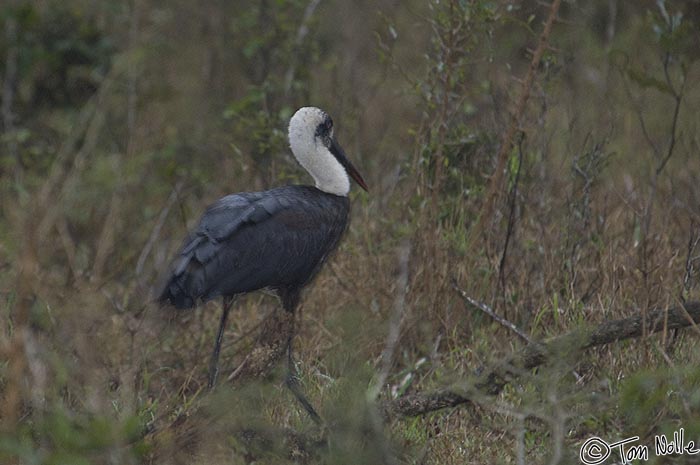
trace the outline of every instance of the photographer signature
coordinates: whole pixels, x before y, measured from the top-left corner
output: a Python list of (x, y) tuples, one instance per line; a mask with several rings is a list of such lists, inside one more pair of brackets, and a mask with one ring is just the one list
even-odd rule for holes
[[(579, 455), (581, 462), (585, 465), (599, 465), (605, 462), (616, 449), (618, 453), (622, 464), (627, 464), (635, 460), (645, 461), (649, 460), (649, 447), (642, 444), (631, 444), (640, 440), (638, 436), (630, 437), (613, 443), (609, 443), (597, 436), (593, 436), (582, 444)], [(695, 441), (685, 441), (685, 429), (681, 428), (673, 433), (671, 441), (665, 434), (655, 435), (654, 442), (654, 452), (656, 456), (677, 455), (695, 455), (700, 453), (700, 448), (696, 447)]]

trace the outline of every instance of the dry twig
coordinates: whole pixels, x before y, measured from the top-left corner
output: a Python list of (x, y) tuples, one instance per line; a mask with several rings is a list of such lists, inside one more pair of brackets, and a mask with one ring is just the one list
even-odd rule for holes
[(398, 254), (399, 264), (399, 273), (397, 281), (397, 296), (395, 302), (394, 309), (389, 324), (389, 330), (385, 346), (381, 356), (381, 366), (376, 383), (371, 389), (368, 396), (370, 400), (375, 400), (381, 390), (387, 379), (394, 360), (394, 356), (399, 338), (401, 326), (404, 317), (405, 309), (405, 305), (408, 283), (408, 268), (410, 252), (410, 245), (406, 243), (400, 247)]
[(508, 155), (513, 145), (513, 140), (519, 128), (534, 81), (535, 75), (545, 51), (548, 47), (548, 40), (562, 0), (555, 0), (551, 3), (549, 14), (539, 38), (537, 47), (534, 52), (525, 78), (522, 84), (520, 96), (512, 113), (508, 127), (502, 138), (499, 150), (496, 156), (496, 167), (487, 189), (484, 207), (480, 215), (479, 222), (475, 231), (481, 231), (486, 222), (492, 215), (493, 209), (499, 196), (505, 168)]
[(22, 165), (19, 156), (16, 135), (13, 133), (15, 129), (14, 123), (15, 117), (13, 111), (13, 105), (15, 89), (17, 85), (17, 66), (18, 62), (17, 39), (17, 20), (10, 14), (5, 20), (6, 59), (5, 64), (5, 74), (3, 78), (2, 97), (2, 102), (1, 111), (2, 115), (3, 131), (7, 137), (7, 148), (8, 154), (15, 162), (15, 175), (21, 174)]
[(452, 283), (453, 289), (458, 292), (463, 299), (469, 304), (479, 309), (488, 315), (497, 322), (506, 328), (512, 331), (523, 340), (530, 344), (536, 344), (525, 332), (518, 328), (515, 324), (496, 314), (494, 310), (491, 307), (468, 296), (465, 291), (459, 288), (455, 280), (453, 278)]
[(178, 198), (183, 185), (182, 180), (176, 184), (166, 202), (166, 204), (161, 211), (149, 237), (140, 254), (136, 264), (135, 273), (137, 277), (141, 275), (147, 259), (160, 236), (160, 233), (170, 211)]

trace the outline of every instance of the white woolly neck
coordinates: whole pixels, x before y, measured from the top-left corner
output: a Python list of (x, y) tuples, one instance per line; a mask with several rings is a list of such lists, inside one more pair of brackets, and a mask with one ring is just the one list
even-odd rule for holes
[(309, 173), (314, 178), (316, 187), (324, 192), (340, 196), (347, 196), (350, 189), (350, 181), (345, 169), (316, 135), (316, 130), (319, 124), (323, 122), (325, 115), (322, 110), (314, 107), (305, 107), (298, 110), (290, 120), (288, 136), (291, 150), (297, 160)]

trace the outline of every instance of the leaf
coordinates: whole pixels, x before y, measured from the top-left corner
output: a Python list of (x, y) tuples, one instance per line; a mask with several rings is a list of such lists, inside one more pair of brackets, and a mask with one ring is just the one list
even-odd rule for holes
[(654, 88), (658, 90), (671, 96), (675, 96), (673, 90), (669, 87), (667, 83), (648, 75), (638, 70), (637, 70), (631, 68), (627, 70), (628, 76), (642, 88)]

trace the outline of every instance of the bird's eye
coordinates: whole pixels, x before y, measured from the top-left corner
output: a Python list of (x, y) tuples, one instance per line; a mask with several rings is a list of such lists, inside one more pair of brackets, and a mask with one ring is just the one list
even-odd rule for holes
[(332, 131), (333, 123), (331, 119), (329, 118), (325, 118), (317, 127), (316, 131), (316, 135), (320, 137), (325, 137), (330, 135)]

